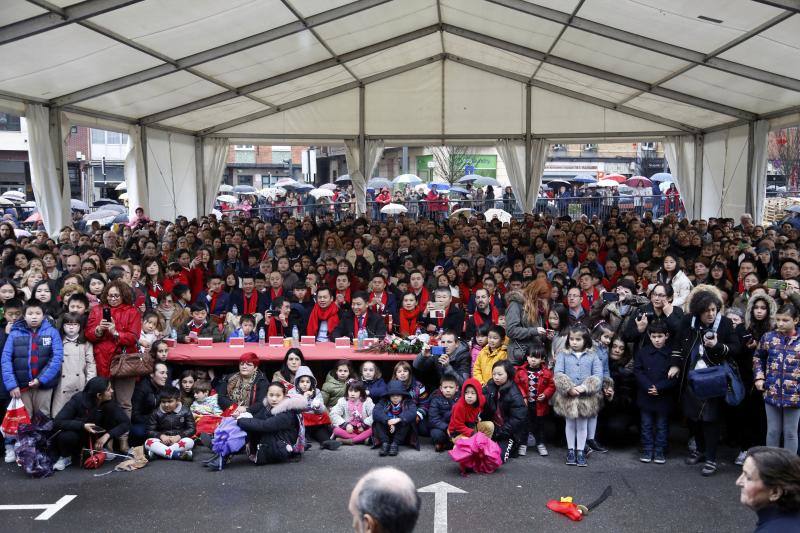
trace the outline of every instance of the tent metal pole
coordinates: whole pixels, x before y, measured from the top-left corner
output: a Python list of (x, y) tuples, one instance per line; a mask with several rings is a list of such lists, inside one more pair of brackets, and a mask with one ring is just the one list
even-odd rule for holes
[(525, 179), (526, 185), (525, 189), (527, 198), (531, 196), (528, 193), (528, 188), (531, 186), (533, 177), (532, 175), (531, 162), (532, 138), (531, 134), (532, 124), (532, 104), (531, 100), (532, 96), (532, 87), (530, 83), (526, 83), (525, 90), (526, 127), (525, 136)]
[(693, 196), (694, 194), (694, 209), (691, 215), (693, 219), (698, 219), (702, 217), (703, 185), (704, 178), (703, 174), (704, 142), (704, 134), (698, 134), (694, 136), (695, 144), (695, 165), (694, 172), (695, 176)]
[(746, 201), (745, 202), (745, 212), (753, 214), (755, 210), (755, 206), (753, 192), (753, 188), (751, 185), (751, 180), (753, 179), (754, 157), (755, 124), (756, 123), (751, 121), (748, 125), (748, 140), (747, 163)]
[(139, 141), (141, 145), (143, 156), (144, 169), (143, 169), (145, 180), (148, 184), (148, 190), (149, 190), (148, 167), (148, 161), (147, 128), (146, 126), (140, 126), (140, 137)]
[(366, 162), (365, 146), (366, 142), (365, 125), (365, 92), (366, 88), (364, 84), (359, 85), (359, 109), (358, 113), (359, 125), (359, 134), (358, 138), (359, 148), (359, 164), (365, 183), (369, 178), (367, 175), (365, 166)]
[(204, 174), (203, 136), (195, 136), (195, 170), (196, 194), (197, 216), (200, 217), (205, 214), (205, 204), (206, 196)]
[(60, 199), (64, 186), (64, 178), (66, 173), (64, 151), (64, 142), (62, 136), (62, 118), (61, 109), (56, 107), (49, 108), (49, 124), (50, 128), (49, 132), (54, 153), (55, 160), (57, 193)]

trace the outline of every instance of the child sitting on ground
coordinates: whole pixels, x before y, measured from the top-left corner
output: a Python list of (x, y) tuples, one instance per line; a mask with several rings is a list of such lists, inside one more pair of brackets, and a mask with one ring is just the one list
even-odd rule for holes
[(154, 456), (170, 459), (192, 460), (192, 450), (194, 443), (192, 437), (195, 433), (195, 425), (194, 418), (187, 408), (180, 403), (180, 392), (177, 388), (168, 385), (163, 388), (159, 394), (159, 407), (151, 415), (147, 424), (146, 433), (145, 449), (148, 453), (148, 458), (152, 460)]
[(349, 380), (346, 386), (346, 398), (340, 398), (330, 413), (331, 420), (334, 426), (333, 433), (337, 441), (347, 445), (365, 443), (372, 435), (373, 414), (374, 406), (373, 400), (366, 393), (366, 388), (363, 382), (355, 380)]
[(322, 398), (322, 394), (317, 387), (317, 381), (308, 366), (300, 366), (295, 374), (294, 386), (289, 396), (301, 396), (307, 401), (307, 407), (302, 411), (305, 440), (305, 451), (311, 449), (310, 439), (312, 438), (322, 445), (323, 449), (335, 450), (342, 446), (339, 442), (332, 440), (333, 432), (329, 415)]
[[(527, 362), (516, 368), (515, 381), (526, 401), (528, 418), (527, 417), (528, 434), (534, 437), (538, 453), (542, 456), (548, 456), (548, 451), (544, 442), (544, 420), (549, 411), (549, 401), (555, 391), (552, 372), (544, 363), (546, 356), (546, 348), (541, 342), (531, 345), (526, 355)], [(526, 443), (521, 443), (518, 450), (519, 455), (526, 456), (527, 448)]]
[[(203, 434), (213, 435), (214, 431), (221, 421), (222, 409), (219, 407), (216, 394), (211, 395), (212, 388), (209, 380), (199, 380), (194, 383), (193, 390), (194, 400), (191, 404), (190, 411), (195, 418), (196, 434), (200, 436), (203, 441)], [(211, 440), (206, 439), (208, 443)]]
[(345, 388), (348, 380), (355, 377), (354, 371), (349, 361), (345, 360), (339, 360), (331, 371), (327, 374), (325, 382), (322, 387), (322, 395), (326, 408), (330, 410), (335, 406), (339, 399), (345, 397)]
[(417, 415), (416, 406), (410, 397), (405, 385), (401, 381), (393, 380), (388, 383), (386, 394), (373, 411), (373, 438), (380, 447), (379, 456), (396, 456), (399, 452), (399, 444), (403, 443), (410, 439), (418, 449), (415, 427), (415, 420)]
[(180, 391), (180, 396), (179, 400), (183, 406), (190, 407), (194, 401), (194, 393), (193, 389), (196, 379), (195, 371), (190, 369), (182, 371), (178, 380), (173, 385), (178, 387)]
[(246, 314), (241, 317), (238, 328), (233, 331), (228, 337), (228, 341), (233, 338), (244, 338), (244, 343), (253, 342), (259, 342), (259, 338), (258, 334), (255, 330), (255, 319), (252, 315)]
[(468, 378), (462, 385), (460, 396), (453, 407), (447, 431), (449, 436), (454, 443), (458, 439), (472, 436), (476, 430), (483, 433), (490, 439), (494, 431), (494, 424), (489, 421), (483, 422), (480, 415), (485, 404), (485, 398), (479, 381), (474, 378)]
[(458, 378), (454, 375), (446, 373), (442, 376), (439, 387), (431, 396), (430, 405), (428, 410), (430, 435), (437, 452), (441, 452), (451, 447), (451, 442), (448, 432), (448, 427), (450, 423), (452, 410), (454, 405), (458, 399)]
[(361, 380), (365, 386), (366, 394), (368, 397), (372, 398), (373, 403), (379, 401), (385, 393), (386, 389), (386, 382), (384, 381), (380, 370), (374, 362), (370, 361), (365, 361), (361, 366)]

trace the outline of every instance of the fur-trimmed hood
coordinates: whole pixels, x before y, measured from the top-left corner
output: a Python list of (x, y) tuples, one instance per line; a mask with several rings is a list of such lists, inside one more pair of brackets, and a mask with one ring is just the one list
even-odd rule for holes
[(691, 314), (689, 310), (692, 301), (696, 294), (703, 292), (711, 292), (715, 294), (720, 301), (724, 303), (725, 301), (722, 296), (722, 292), (715, 286), (706, 284), (700, 284), (693, 288), (689, 294), (683, 307), (684, 312), (688, 315)]
[(520, 290), (511, 290), (506, 293), (505, 296), (506, 305), (508, 306), (512, 302), (516, 302), (524, 307), (525, 301), (524, 293)]
[(264, 399), (264, 404), (273, 416), (283, 412), (295, 411), (299, 413), (306, 409), (307, 405), (307, 399), (301, 395), (287, 395), (277, 406), (270, 408), (266, 396)]
[(746, 308), (744, 322), (746, 328), (750, 329), (752, 321), (752, 310), (756, 301), (765, 301), (768, 307), (769, 321), (769, 328), (772, 329), (775, 324), (775, 316), (778, 306), (774, 298), (764, 293), (758, 293), (749, 298)]

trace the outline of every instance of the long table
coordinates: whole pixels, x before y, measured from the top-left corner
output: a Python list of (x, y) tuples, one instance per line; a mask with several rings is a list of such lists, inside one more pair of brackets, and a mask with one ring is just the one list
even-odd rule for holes
[[(168, 361), (184, 364), (197, 364), (207, 366), (236, 364), (243, 353), (250, 352), (255, 352), (261, 361), (282, 361), (288, 348), (282, 346), (260, 345), (256, 343), (248, 343), (243, 347), (232, 347), (225, 343), (215, 343), (210, 347), (201, 347), (194, 344), (177, 344), (169, 350)], [(298, 346), (307, 361), (330, 361), (342, 359), (357, 361), (372, 360), (377, 361), (390, 361), (411, 360), (415, 359), (416, 354), (395, 354), (372, 352), (357, 352), (352, 347), (344, 348), (336, 348), (332, 342)]]

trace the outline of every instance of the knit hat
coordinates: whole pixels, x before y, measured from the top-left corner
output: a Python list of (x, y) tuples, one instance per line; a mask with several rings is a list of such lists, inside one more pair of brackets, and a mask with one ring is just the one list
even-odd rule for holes
[(385, 396), (386, 397), (393, 395), (410, 396), (405, 386), (401, 381), (397, 380), (392, 380), (388, 383), (386, 391)]
[(245, 352), (240, 356), (239, 361), (241, 363), (251, 363), (255, 365), (259, 365), (259, 359), (257, 355), (253, 352)]

